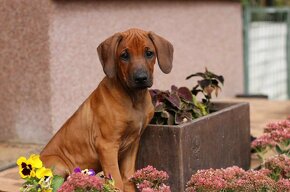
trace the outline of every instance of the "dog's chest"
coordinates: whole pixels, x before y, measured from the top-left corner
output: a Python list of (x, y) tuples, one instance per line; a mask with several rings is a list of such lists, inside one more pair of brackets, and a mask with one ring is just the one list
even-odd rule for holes
[(134, 114), (130, 113), (131, 114), (128, 113), (127, 121), (125, 124), (124, 129), (122, 134), (120, 150), (123, 151), (130, 147), (132, 143), (133, 143), (139, 139), (144, 130), (147, 125), (147, 114), (143, 112), (138, 111), (134, 111)]
[(140, 136), (144, 127), (146, 126), (147, 122), (147, 114), (142, 111), (133, 111), (135, 112), (127, 115), (129, 115), (128, 118), (126, 130), (132, 133), (133, 135)]

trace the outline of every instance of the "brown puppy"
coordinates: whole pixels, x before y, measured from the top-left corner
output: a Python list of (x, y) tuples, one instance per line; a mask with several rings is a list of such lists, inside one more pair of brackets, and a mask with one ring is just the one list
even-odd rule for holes
[(55, 167), (55, 173), (66, 177), (74, 168), (79, 167), (82, 169), (91, 168), (98, 172), (103, 170), (106, 175), (111, 174), (118, 188), (127, 192), (134, 191), (134, 187), (127, 179), (135, 172), (135, 162), (139, 144), (140, 137), (145, 128), (153, 116), (154, 110), (149, 93), (147, 88), (152, 86), (153, 80), (153, 71), (156, 58), (161, 69), (164, 73), (169, 73), (172, 67), (173, 51), (173, 46), (166, 40), (156, 34), (138, 29), (131, 29), (124, 32), (118, 33), (107, 39), (98, 46), (97, 51), (106, 76), (100, 83), (98, 87), (60, 129), (46, 146), (41, 153), (41, 159), (44, 163), (46, 167)]

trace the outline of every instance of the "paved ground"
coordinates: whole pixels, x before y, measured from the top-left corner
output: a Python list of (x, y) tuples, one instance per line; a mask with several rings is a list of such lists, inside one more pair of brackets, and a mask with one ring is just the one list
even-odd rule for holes
[(4, 170), (13, 166), (15, 166), (15, 163), (18, 157), (21, 156), (27, 156), (33, 153), (39, 153), (40, 151), (41, 146), (39, 145), (32, 144), (28, 144), (12, 143), (0, 142), (0, 171)]
[[(243, 99), (234, 99), (233, 101), (246, 101), (250, 103), (251, 130), (251, 133), (255, 136), (261, 135), (263, 129), (267, 123), (272, 121), (284, 119), (290, 114), (290, 101), (273, 101), (250, 99), (247, 100)], [(22, 155), (28, 156), (28, 154), (35, 153), (39, 153), (41, 146), (37, 145), (27, 145), (11, 143), (0, 143), (0, 171), (1, 169), (13, 166), (18, 157)], [(20, 185), (22, 181), (19, 179), (18, 172), (18, 168), (14, 167), (5, 170), (0, 173), (0, 192), (4, 191), (11, 192), (15, 192), (19, 191)], [(252, 160), (252, 165), (255, 166), (256, 162)]]
[(0, 191), (11, 192), (15, 192), (19, 191), (20, 185), (21, 187), (22, 180), (19, 178), (18, 173), (18, 169), (16, 166), (15, 168), (11, 168), (4, 171), (0, 172)]

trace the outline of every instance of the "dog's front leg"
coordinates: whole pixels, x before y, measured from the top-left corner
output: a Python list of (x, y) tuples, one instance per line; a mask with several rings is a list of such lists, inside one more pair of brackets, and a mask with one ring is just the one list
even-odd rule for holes
[(132, 143), (131, 147), (124, 153), (120, 163), (120, 169), (124, 186), (124, 192), (135, 192), (135, 188), (133, 183), (129, 181), (129, 178), (134, 174), (135, 170), (135, 166), (137, 154), (139, 146), (139, 143), (140, 139), (138, 139), (133, 143)]
[(116, 143), (108, 142), (102, 141), (104, 142), (100, 142), (98, 146), (98, 151), (99, 159), (102, 167), (103, 173), (104, 171), (105, 176), (107, 176), (111, 175), (113, 178), (115, 182), (116, 187), (123, 191), (123, 184), (119, 168), (118, 161), (118, 157), (119, 145)]

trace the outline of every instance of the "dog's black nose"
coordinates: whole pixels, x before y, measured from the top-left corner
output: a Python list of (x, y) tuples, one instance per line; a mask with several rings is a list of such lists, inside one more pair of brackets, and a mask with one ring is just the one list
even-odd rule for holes
[(134, 79), (135, 83), (139, 84), (147, 82), (148, 78), (148, 76), (146, 72), (144, 71), (137, 71), (134, 75)]

